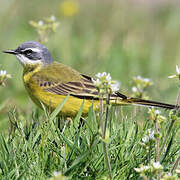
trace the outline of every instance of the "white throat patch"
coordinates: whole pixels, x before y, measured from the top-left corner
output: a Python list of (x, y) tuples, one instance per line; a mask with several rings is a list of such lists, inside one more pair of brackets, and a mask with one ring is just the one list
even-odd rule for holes
[(24, 66), (30, 65), (30, 66), (38, 64), (42, 64), (41, 60), (31, 60), (22, 54), (17, 54), (16, 56), (20, 63)]

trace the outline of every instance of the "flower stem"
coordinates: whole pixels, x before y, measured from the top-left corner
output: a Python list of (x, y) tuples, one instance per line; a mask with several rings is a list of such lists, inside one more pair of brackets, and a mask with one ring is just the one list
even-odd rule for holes
[[(102, 139), (105, 140), (106, 138), (106, 132), (108, 121), (109, 112), (110, 98), (110, 94), (107, 95), (106, 104), (106, 114), (105, 118), (104, 127), (102, 133)], [(112, 172), (110, 162), (108, 151), (108, 146), (106, 142), (104, 140), (103, 142), (103, 146), (105, 157), (106, 164), (109, 172), (109, 176), (110, 180), (112, 179)]]
[(171, 173), (173, 173), (173, 171), (177, 168), (179, 160), (180, 160), (180, 155), (179, 155), (174, 164), (171, 170)]
[(101, 133), (103, 132), (103, 110), (104, 112), (103, 107), (103, 96), (100, 95), (100, 99), (99, 97), (100, 101), (100, 113), (99, 111), (100, 115), (100, 123), (99, 121), (100, 125)]
[(109, 109), (110, 101), (109, 103), (110, 99), (110, 94), (107, 95), (106, 104), (106, 113), (104, 126), (103, 133), (103, 138), (105, 138), (106, 134), (107, 125), (109, 113)]
[[(171, 173), (173, 173), (173, 171), (177, 168), (179, 160), (180, 160), (180, 155), (179, 155), (174, 164), (171, 170)], [(179, 87), (179, 91), (176, 101), (176, 105), (177, 109), (176, 107), (176, 113), (178, 109), (178, 104), (180, 100), (180, 89)], [(172, 120), (173, 125), (175, 121), (176, 120)]]
[[(159, 137), (156, 137), (155, 141), (156, 155), (156, 162), (159, 162), (160, 161), (160, 157), (159, 144)], [(155, 123), (155, 133), (156, 135), (159, 134), (159, 125), (157, 121), (157, 116), (154, 123)], [(161, 178), (161, 173), (159, 169), (158, 171), (158, 180), (162, 179)]]

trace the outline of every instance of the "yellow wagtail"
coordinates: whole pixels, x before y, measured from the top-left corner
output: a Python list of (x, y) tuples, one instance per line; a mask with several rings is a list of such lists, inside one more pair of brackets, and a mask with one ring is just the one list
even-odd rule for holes
[[(70, 95), (63, 107), (60, 113), (64, 116), (69, 117), (74, 117), (78, 112), (83, 101), (84, 101), (84, 104), (82, 116), (86, 116), (87, 115), (89, 108), (92, 104), (95, 110), (99, 110), (99, 104), (98, 91), (93, 83), (92, 78), (86, 75), (80, 73), (70, 67), (57, 62), (53, 62), (53, 60), (47, 48), (38, 42), (32, 41), (27, 41), (29, 42), (22, 43), (17, 49), (4, 51), (4, 53), (7, 53), (15, 55), (24, 68), (23, 75), (23, 79), (25, 87), (29, 94), (32, 100), (41, 108), (41, 102), (47, 107), (53, 110), (63, 101), (68, 94)], [(111, 95), (110, 99), (110, 103), (114, 105), (126, 105), (130, 104), (139, 105), (159, 107), (169, 109), (173, 109), (177, 107), (174, 105), (158, 102), (128, 97), (124, 95), (119, 92), (116, 92)]]

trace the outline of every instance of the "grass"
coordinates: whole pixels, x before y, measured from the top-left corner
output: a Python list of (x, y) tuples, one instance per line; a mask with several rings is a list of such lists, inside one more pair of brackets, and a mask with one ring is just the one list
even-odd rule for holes
[[(45, 114), (39, 115), (38, 111), (32, 112), (31, 118), (27, 119), (25, 114), (23, 123), (22, 118), (22, 114), (17, 115), (16, 111), (9, 113), (9, 118), (11, 122), (11, 128), (9, 132), (9, 136), (6, 139), (1, 133), (0, 140), (0, 179), (45, 179), (49, 177), (52, 177), (54, 172), (61, 172), (62, 175), (68, 177), (68, 179), (100, 179), (108, 177), (109, 173), (104, 160), (104, 156), (103, 145), (99, 131), (98, 120), (94, 111), (90, 108), (89, 114), (83, 126), (79, 127), (81, 113), (81, 109), (80, 111), (72, 123), (66, 121), (62, 124), (60, 129), (57, 127), (58, 120), (54, 115), (59, 111), (56, 111), (49, 115), (47, 111)], [(139, 174), (133, 169), (140, 166), (141, 164), (146, 165), (150, 164), (152, 160), (156, 161), (156, 141), (149, 141), (147, 145), (143, 144), (142, 139), (149, 129), (155, 129), (154, 122), (147, 117), (147, 112), (142, 112), (138, 109), (138, 115), (130, 115), (130, 113), (124, 115), (123, 106), (118, 113), (114, 107), (111, 107), (109, 116), (110, 118), (108, 149), (113, 178), (116, 179), (139, 179)], [(160, 162), (163, 167), (162, 175), (167, 174), (171, 169), (178, 156), (180, 148), (179, 143), (179, 123), (177, 120), (168, 135), (167, 142), (163, 151), (160, 157)], [(159, 146), (161, 147), (167, 133), (167, 130), (170, 125), (170, 119), (168, 119), (162, 123), (157, 137), (159, 138)], [(157, 178), (157, 173), (150, 173), (149, 178), (152, 176)], [(168, 112), (162, 113), (168, 117)], [(60, 121), (63, 122), (63, 117)]]
[[(180, 25), (179, 21), (180, 13), (178, 5), (162, 3), (156, 4), (142, 4), (137, 1), (132, 2), (128, 1), (96, 1), (90, 0), (78, 2), (79, 10), (76, 15), (71, 17), (63, 16), (60, 7), (63, 1), (55, 0), (50, 5), (48, 0), (40, 1), (34, 0), (26, 2), (22, 0), (9, 2), (1, 2), (0, 31), (0, 50), (15, 48), (24, 41), (37, 39), (36, 31), (27, 23), (31, 20), (37, 21), (55, 14), (60, 25), (55, 34), (50, 36), (47, 45), (54, 59), (64, 64), (69, 65), (83, 73), (91, 75), (104, 71), (110, 72), (113, 79), (121, 81), (121, 92), (131, 94), (132, 83), (131, 78), (138, 75), (152, 79), (154, 85), (145, 92), (154, 99), (174, 104), (179, 86), (175, 82), (166, 78), (174, 72), (175, 65), (179, 63), (179, 46), (180, 42), (179, 33)], [(0, 179), (55, 179), (54, 172), (60, 173), (57, 178), (80, 179), (106, 179), (110, 176), (106, 164), (102, 139), (99, 128), (99, 118), (91, 108), (83, 126), (80, 126), (81, 110), (72, 122), (61, 118), (60, 125), (56, 115), (61, 110), (61, 104), (51, 115), (45, 110), (41, 111), (29, 100), (21, 81), (22, 69), (14, 58), (0, 53), (0, 68), (8, 71), (13, 76), (7, 82), (5, 87), (0, 86)], [(172, 112), (162, 110), (161, 115), (166, 118), (165, 120), (157, 118), (153, 119), (146, 108), (128, 107), (110, 107), (108, 125), (109, 138), (106, 143), (108, 150), (113, 179), (141, 179), (164, 178), (170, 172), (178, 178), (180, 143), (179, 126), (180, 128), (178, 114), (173, 115)], [(155, 132), (154, 138), (144, 143), (142, 139), (148, 136), (149, 129)], [(134, 169), (142, 166), (151, 166), (151, 170), (139, 173)], [(155, 170), (152, 166), (153, 161), (159, 161), (164, 169)]]

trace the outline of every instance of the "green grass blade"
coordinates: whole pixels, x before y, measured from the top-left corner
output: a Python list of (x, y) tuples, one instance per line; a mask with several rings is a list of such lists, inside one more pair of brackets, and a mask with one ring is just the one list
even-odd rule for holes
[(58, 105), (56, 109), (52, 112), (50, 116), (50, 120), (53, 120), (58, 114), (59, 113), (66, 102), (69, 96), (69, 94), (68, 94), (61, 104)]
[(84, 99), (79, 110), (75, 118), (74, 117), (74, 122), (80, 121), (78, 120), (81, 118), (82, 112), (84, 105)]

